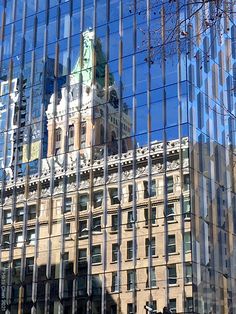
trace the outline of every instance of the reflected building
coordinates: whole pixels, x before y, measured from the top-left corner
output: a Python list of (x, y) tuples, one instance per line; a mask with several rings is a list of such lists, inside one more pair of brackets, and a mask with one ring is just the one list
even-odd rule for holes
[[(42, 1), (10, 0), (0, 4), (1, 30), (4, 39), (0, 45), (0, 222), (0, 313), (13, 313), (146, 314), (145, 304), (158, 312), (166, 305), (173, 313), (236, 314), (235, 265), (235, 157), (235, 100), (233, 71), (235, 59), (235, 48), (230, 36), (234, 36), (235, 28), (226, 17), (227, 33), (222, 34), (207, 32), (199, 35), (198, 42), (192, 42), (184, 37), (164, 45), (160, 52), (156, 46), (157, 56), (155, 62), (149, 62), (151, 48), (145, 34), (145, 27), (156, 27), (161, 20), (163, 29), (157, 36), (162, 36), (172, 11), (179, 4), (164, 3), (157, 12), (153, 6), (147, 8), (133, 1), (65, 1), (52, 0)], [(199, 32), (197, 19), (188, 31)]]

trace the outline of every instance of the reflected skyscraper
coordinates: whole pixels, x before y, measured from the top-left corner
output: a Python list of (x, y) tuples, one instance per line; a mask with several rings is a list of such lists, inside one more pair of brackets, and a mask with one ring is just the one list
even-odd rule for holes
[[(236, 256), (235, 155), (235, 28), (232, 17), (227, 15), (208, 30), (200, 32), (202, 18), (207, 24), (205, 13), (214, 11), (214, 2), (208, 2), (191, 18), (191, 9), (196, 5), (187, 1), (161, 2), (157, 1), (87, 0), (5, 0), (0, 5), (0, 109), (0, 313), (12, 313), (147, 314), (146, 305), (154, 311), (162, 311), (165, 306), (173, 313), (230, 314), (236, 313), (235, 260)], [(180, 12), (174, 18), (172, 12)]]

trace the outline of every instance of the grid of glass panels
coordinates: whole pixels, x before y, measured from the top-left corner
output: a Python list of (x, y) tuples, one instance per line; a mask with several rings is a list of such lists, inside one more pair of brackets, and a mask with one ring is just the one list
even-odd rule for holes
[[(190, 13), (181, 8), (185, 1), (173, 2), (123, 0), (5, 0), (0, 4), (1, 34), (3, 39), (0, 45), (0, 119), (1, 259), (1, 311), (7, 313), (146, 313), (145, 304), (160, 312), (165, 305), (175, 313), (223, 313), (224, 304), (233, 309), (233, 291), (234, 227), (233, 222), (235, 203), (234, 174), (231, 170), (235, 157), (235, 105), (232, 93), (233, 75), (231, 51), (235, 54), (230, 37), (224, 36), (222, 45), (216, 42), (213, 48), (204, 47), (213, 34), (207, 34), (200, 39), (198, 44), (190, 42), (178, 32), (169, 40), (169, 33), (178, 19), (184, 30), (187, 25), (182, 15)], [(210, 61), (203, 67), (196, 56), (207, 52)], [(226, 70), (219, 64), (225, 58)], [(231, 26), (232, 37), (236, 30)], [(197, 24), (191, 27), (194, 33)], [(228, 104), (223, 103), (227, 95)], [(218, 126), (214, 132), (213, 124)]]

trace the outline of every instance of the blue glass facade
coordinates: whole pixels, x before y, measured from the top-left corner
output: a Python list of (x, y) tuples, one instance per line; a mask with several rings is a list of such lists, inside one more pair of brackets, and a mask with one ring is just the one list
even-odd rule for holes
[(235, 147), (235, 21), (234, 1), (210, 1), (195, 3), (191, 1), (123, 0), (3, 0), (0, 4), (0, 151), (0, 274), (1, 280), (0, 313), (129, 313), (147, 313), (146, 305), (159, 312), (166, 306), (174, 313), (236, 313), (235, 260), (236, 256), (235, 237), (235, 177), (236, 152)]

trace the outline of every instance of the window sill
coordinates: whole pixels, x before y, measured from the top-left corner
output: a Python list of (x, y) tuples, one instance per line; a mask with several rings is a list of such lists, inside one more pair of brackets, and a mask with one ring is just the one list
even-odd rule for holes
[(160, 288), (156, 286), (153, 287), (149, 287), (143, 289), (146, 291), (151, 290), (157, 290)]
[[(172, 220), (174, 221), (167, 221), (167, 224), (174, 224), (179, 222), (176, 220)], [(164, 226), (165, 226), (165, 222), (164, 224), (161, 225)]]
[(117, 261), (111, 261), (110, 264), (117, 264), (119, 262)]
[[(180, 252), (175, 252), (171, 253), (168, 253), (168, 256), (173, 256), (180, 255)], [(164, 253), (163, 257), (167, 256), (165, 255)]]
[(135, 289), (131, 289), (126, 291), (126, 293), (132, 293), (136, 291), (140, 291), (142, 290), (137, 288)]
[(111, 234), (117, 234), (118, 232), (118, 230), (112, 230), (108, 232)]
[[(151, 255), (150, 258), (159, 258), (159, 255)], [(144, 259), (148, 259), (150, 257), (147, 256), (145, 257), (144, 258)]]
[(65, 237), (64, 241), (65, 240), (66, 241), (70, 241), (71, 240), (72, 242), (73, 238), (71, 237)]
[[(134, 260), (134, 258), (130, 258), (132, 259), (125, 259), (125, 262), (133, 262)], [(138, 261), (136, 260), (140, 260), (140, 258), (138, 256), (135, 260)]]
[(102, 205), (95, 207), (93, 207), (93, 210), (99, 210), (100, 209), (101, 210), (102, 209)]
[(181, 285), (177, 284), (168, 284), (168, 287), (179, 287)]
[[(141, 228), (139, 227), (135, 227), (135, 226), (132, 228), (125, 228), (124, 231), (133, 231), (133, 229), (137, 230)], [(134, 225), (135, 225), (135, 224), (134, 223)]]
[(88, 235), (83, 235), (85, 236), (79, 236), (78, 238), (79, 240), (88, 239)]
[(72, 210), (68, 211), (65, 211), (61, 213), (65, 215), (68, 216), (71, 214), (72, 214)]
[(102, 265), (102, 262), (99, 262), (95, 263), (91, 263), (92, 266), (98, 266)]
[(111, 291), (110, 294), (119, 294), (121, 292), (119, 291)]
[(193, 283), (192, 282), (189, 282), (185, 283), (185, 286), (192, 286)]
[(184, 221), (188, 222), (191, 221), (191, 217), (186, 217), (188, 218), (184, 218)]
[[(153, 227), (159, 227), (159, 225), (157, 224), (151, 224), (150, 226)], [(147, 225), (146, 225), (142, 227), (145, 228), (146, 228), (146, 229), (150, 227)]]

